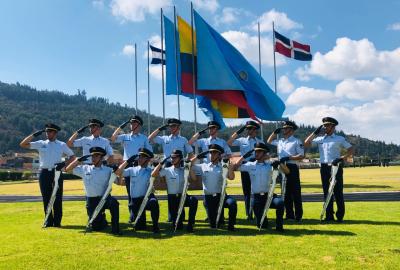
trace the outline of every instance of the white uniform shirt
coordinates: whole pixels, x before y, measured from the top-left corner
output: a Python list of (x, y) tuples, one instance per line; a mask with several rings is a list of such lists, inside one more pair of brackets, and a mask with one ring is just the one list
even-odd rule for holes
[(318, 145), (320, 156), (320, 163), (324, 163), (331, 164), (333, 160), (337, 159), (335, 158), (340, 158), (340, 151), (341, 147), (345, 148), (346, 149), (350, 148), (352, 146), (349, 142), (348, 143), (344, 137), (337, 135), (333, 133), (332, 135), (328, 136), (329, 135), (319, 136), (317, 137), (312, 140), (313, 145)]
[(167, 136), (157, 136), (153, 139), (155, 143), (162, 145), (164, 154), (164, 158), (170, 156), (173, 150), (178, 150), (182, 151), (183, 155), (185, 156), (185, 155), (193, 152), (192, 148), (189, 144), (187, 139), (186, 138), (179, 135), (175, 136), (176, 135), (171, 135)]
[[(240, 146), (240, 150), (241, 156), (242, 156), (252, 149), (254, 149), (254, 145), (257, 143), (262, 142), (264, 141), (256, 137), (252, 138), (251, 139), (248, 135), (247, 137), (241, 137), (234, 140), (232, 144), (234, 146)], [(255, 157), (255, 154), (253, 152), (252, 155), (248, 158), (246, 159), (247, 161)]]
[[(107, 156), (106, 154), (105, 160), (108, 156), (112, 156), (113, 154), (113, 150), (108, 139), (105, 138), (100, 136), (95, 138), (92, 134), (91, 136), (86, 136), (76, 140), (73, 142), (73, 146), (76, 147), (82, 147), (82, 155), (88, 155), (90, 154), (89, 149), (93, 147), (100, 147), (104, 149), (105, 149)], [(85, 164), (89, 164), (93, 162), (90, 156), (86, 161), (84, 161)]]
[[(291, 136), (286, 139), (287, 138), (281, 138), (278, 140), (274, 139), (271, 143), (271, 144), (277, 146), (277, 150), (279, 159), (286, 157), (294, 156), (299, 155), (299, 154), (304, 156), (304, 146), (302, 142), (298, 139), (293, 136)], [(288, 163), (292, 163), (296, 164), (298, 162), (294, 160), (290, 160), (286, 162)]]
[(271, 173), (272, 173), (272, 167), (270, 163), (266, 162), (260, 163), (256, 161), (252, 162), (248, 162), (240, 166), (239, 170), (248, 172), (250, 177), (251, 183), (251, 194), (267, 193), (269, 189)]
[(201, 175), (202, 179), (203, 189), (204, 194), (207, 195), (212, 195), (217, 193), (221, 193), (222, 189), (223, 177), (222, 172), (222, 166), (219, 162), (216, 166), (210, 162), (208, 163), (197, 164), (193, 165), (196, 175)]
[[(194, 142), (193, 145), (199, 147), (201, 150), (201, 152), (208, 151), (209, 149), (209, 145), (214, 144), (221, 146), (224, 150), (223, 158), (224, 157), (232, 154), (231, 150), (229, 146), (226, 141), (218, 137), (214, 138), (210, 137), (200, 139)], [(210, 162), (210, 155), (208, 155), (203, 161), (207, 163)]]
[(153, 151), (153, 149), (149, 142), (148, 137), (140, 133), (136, 134), (131, 133), (129, 134), (124, 134), (118, 135), (115, 141), (117, 143), (122, 143), (124, 151), (123, 158), (123, 160), (127, 160), (130, 157), (138, 154), (138, 150), (141, 148), (145, 148), (151, 151)]
[(179, 168), (175, 168), (175, 166), (169, 166), (171, 167), (164, 168), (160, 170), (159, 175), (159, 176), (164, 177), (166, 178), (167, 188), (168, 195), (169, 194), (182, 194), (185, 180), (184, 177), (184, 168), (180, 167)]
[(39, 165), (41, 169), (53, 169), (56, 162), (57, 163), (62, 162), (62, 156), (65, 155), (68, 157), (74, 155), (73, 151), (63, 142), (58, 140), (52, 141), (48, 140), (41, 140), (33, 142), (30, 142), (30, 149), (34, 149), (38, 150), (39, 154)]
[(99, 197), (103, 196), (108, 186), (108, 183), (112, 172), (112, 168), (106, 166), (96, 167), (93, 165), (79, 165), (73, 169), (73, 174), (77, 175), (82, 177), (84, 183), (85, 191), (87, 197)]
[(130, 196), (133, 198), (144, 197), (148, 188), (152, 170), (148, 167), (144, 168), (140, 166), (135, 166), (137, 167), (131, 167), (124, 170), (123, 176), (126, 177), (130, 177)]

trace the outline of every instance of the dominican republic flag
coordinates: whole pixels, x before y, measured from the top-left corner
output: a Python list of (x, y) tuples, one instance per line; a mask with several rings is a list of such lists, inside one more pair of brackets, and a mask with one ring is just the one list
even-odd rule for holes
[(161, 51), (161, 49), (155, 47), (151, 45), (150, 44), (151, 54), (152, 52), (152, 57), (151, 64), (161, 64), (165, 65), (166, 62), (165, 51)]
[(286, 56), (286, 57), (293, 58), (297, 60), (306, 61), (311, 61), (312, 59), (312, 55), (310, 51), (310, 45), (308, 45), (302, 44), (293, 40), (291, 40), (275, 31), (274, 30), (275, 40), (275, 51), (280, 53)]

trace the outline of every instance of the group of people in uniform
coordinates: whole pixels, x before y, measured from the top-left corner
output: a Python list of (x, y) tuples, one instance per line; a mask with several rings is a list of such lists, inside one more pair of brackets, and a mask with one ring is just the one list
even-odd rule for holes
[[(55, 170), (63, 170), (79, 176), (83, 179), (86, 196), (86, 207), (89, 220), (108, 186), (111, 174), (115, 173), (118, 177), (115, 183), (126, 186), (129, 202), (130, 223), (136, 219), (135, 230), (146, 230), (146, 210), (137, 218), (139, 209), (145, 197), (151, 177), (164, 177), (167, 185), (168, 213), (172, 226), (183, 230), (184, 214), (177, 220), (178, 207), (184, 187), (185, 173), (184, 162), (190, 163), (190, 179), (201, 179), (204, 196), (203, 202), (207, 215), (207, 219), (211, 228), (222, 227), (224, 223), (223, 217), (217, 221), (217, 211), (222, 191), (222, 184), (225, 177), (230, 180), (235, 179), (235, 171), (240, 171), (247, 220), (255, 220), (256, 226), (266, 228), (268, 223), (267, 219), (261, 224), (264, 207), (269, 189), (272, 170), (284, 163), (289, 169), (284, 199), (274, 194), (271, 205), (276, 211), (276, 231), (283, 231), (284, 212), (287, 220), (301, 221), (303, 214), (300, 179), (298, 162), (304, 158), (304, 146), (318, 145), (320, 155), (320, 170), (324, 196), (327, 196), (332, 165), (339, 166), (334, 194), (337, 205), (336, 220), (342, 222), (345, 212), (343, 193), (343, 161), (353, 153), (351, 144), (343, 137), (334, 133), (339, 121), (329, 117), (323, 118), (320, 126), (302, 142), (293, 135), (298, 127), (293, 121), (286, 121), (269, 136), (266, 143), (256, 135), (261, 126), (255, 121), (248, 121), (226, 141), (218, 136), (220, 125), (214, 121), (208, 122), (207, 127), (193, 135), (189, 141), (180, 134), (181, 121), (174, 118), (168, 119), (166, 124), (153, 131), (148, 137), (140, 132), (144, 121), (138, 116), (133, 116), (119, 126), (112, 135), (110, 140), (101, 136), (104, 123), (96, 119), (90, 119), (88, 124), (74, 132), (66, 143), (57, 140), (57, 134), (61, 128), (51, 123), (23, 139), (20, 147), (38, 150), (40, 167), (39, 183), (45, 212), (50, 199), (54, 183)], [(92, 223), (92, 230), (101, 230), (108, 226), (104, 210), (109, 208), (111, 216), (112, 233), (120, 235), (119, 218), (119, 202), (109, 194), (101, 212)], [(61, 175), (52, 213), (47, 220), (45, 227), (60, 227), (62, 218), (62, 203), (63, 181)], [(151, 192), (144, 209), (151, 212), (153, 233), (159, 233), (159, 204), (156, 196)], [(183, 205), (189, 208), (188, 222), (186, 228), (187, 232), (193, 232), (198, 208), (198, 199), (187, 194)], [(237, 217), (237, 201), (226, 193), (222, 207), (228, 209), (228, 230), (234, 231)], [(121, 143), (124, 151), (122, 164), (114, 164), (112, 143)], [(162, 145), (163, 159), (152, 163), (154, 156), (152, 144)], [(326, 210), (326, 221), (334, 221), (333, 199)], [(276, 145), (278, 158), (274, 161), (270, 159), (270, 149), (267, 144)], [(233, 162), (230, 146), (237, 146), (240, 150), (240, 157)], [(82, 156), (77, 158), (71, 148), (78, 147), (82, 149)], [(229, 162), (227, 174), (223, 175), (222, 161)], [(33, 141), (44, 133), (47, 139)], [(91, 135), (79, 137), (88, 129)], [(128, 124), (130, 128), (129, 133), (124, 133), (124, 129)], [(169, 128), (169, 135), (159, 135), (164, 131)], [(196, 155), (193, 147), (202, 152)], [(208, 132), (209, 136), (199, 138)], [(241, 135), (246, 129), (246, 135)]]

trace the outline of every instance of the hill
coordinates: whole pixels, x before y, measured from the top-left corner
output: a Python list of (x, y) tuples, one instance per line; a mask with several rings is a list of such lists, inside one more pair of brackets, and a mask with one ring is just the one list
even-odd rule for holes
[[(102, 97), (87, 98), (84, 90), (74, 95), (69, 95), (59, 91), (37, 90), (27, 85), (0, 83), (0, 154), (8, 152), (20, 152), (19, 142), (26, 136), (35, 130), (42, 128), (45, 122), (54, 122), (61, 126), (62, 130), (59, 134), (59, 139), (65, 141), (77, 129), (91, 118), (101, 119), (105, 124), (103, 131), (104, 137), (110, 137), (114, 129), (131, 115), (135, 114), (135, 109), (119, 103), (113, 103)], [(400, 155), (400, 146), (393, 144), (387, 144), (381, 141), (375, 141), (363, 138), (359, 136), (345, 134), (339, 130), (339, 134), (345, 135), (355, 147), (355, 156), (365, 156), (372, 159), (385, 157), (392, 158)], [(193, 135), (193, 123), (183, 120), (182, 135), (188, 138)], [(316, 127), (308, 126), (301, 126), (295, 135), (303, 140)], [(162, 118), (151, 114), (151, 130), (162, 125)], [(229, 127), (221, 132), (221, 137), (226, 139), (239, 127)], [(274, 123), (264, 124), (264, 135), (267, 136), (276, 128)], [(143, 119), (147, 119), (147, 113), (142, 111), (137, 112)], [(313, 148), (307, 151), (311, 154), (316, 153), (317, 149)], [(147, 134), (147, 124), (142, 131)], [(206, 126), (203, 124), (198, 124), (199, 129)]]

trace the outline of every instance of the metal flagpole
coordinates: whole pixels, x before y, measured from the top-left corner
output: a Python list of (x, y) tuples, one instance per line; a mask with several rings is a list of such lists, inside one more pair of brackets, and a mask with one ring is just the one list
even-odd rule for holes
[(196, 102), (196, 82), (195, 63), (195, 57), (194, 52), (195, 54), (194, 47), (194, 38), (193, 19), (193, 4), (191, 1), (191, 36), (192, 56), (192, 63), (193, 85), (192, 83), (193, 91), (193, 99), (194, 119), (194, 133), (197, 133), (197, 121)]
[[(275, 35), (274, 24), (274, 20), (272, 23), (273, 43), (273, 52), (274, 68), (274, 79), (275, 93), (277, 96), (277, 88), (276, 71), (276, 65), (275, 48)], [(278, 122), (276, 122), (276, 128), (278, 128)], [(279, 133), (277, 137), (279, 138)]]
[(138, 113), (138, 95), (137, 78), (137, 46), (135, 42), (134, 46), (135, 62), (135, 110), (136, 116)]
[(150, 64), (150, 49), (149, 40), (147, 43), (148, 47), (147, 45), (147, 63), (148, 76), (147, 80), (148, 96), (148, 133), (149, 135), (151, 131), (150, 120), (150, 74), (149, 70)]
[(176, 32), (177, 28), (176, 23), (177, 25), (176, 18), (176, 8), (174, 5), (174, 37), (175, 51), (176, 69), (176, 78), (177, 92), (178, 118), (180, 121), (180, 100), (179, 85), (178, 64), (178, 60), (177, 41), (177, 37)]
[(162, 97), (163, 115), (163, 126), (165, 123), (165, 97), (164, 78), (164, 39), (163, 20), (163, 10), (161, 7), (161, 58), (162, 76)]
[[(258, 48), (259, 64), (259, 74), (261, 78), (261, 46), (260, 29), (260, 24), (258, 21)], [(263, 125), (263, 121), (264, 120), (260, 119), (261, 123), (261, 129), (260, 127), (261, 135), (261, 139), (265, 138), (264, 137)]]

